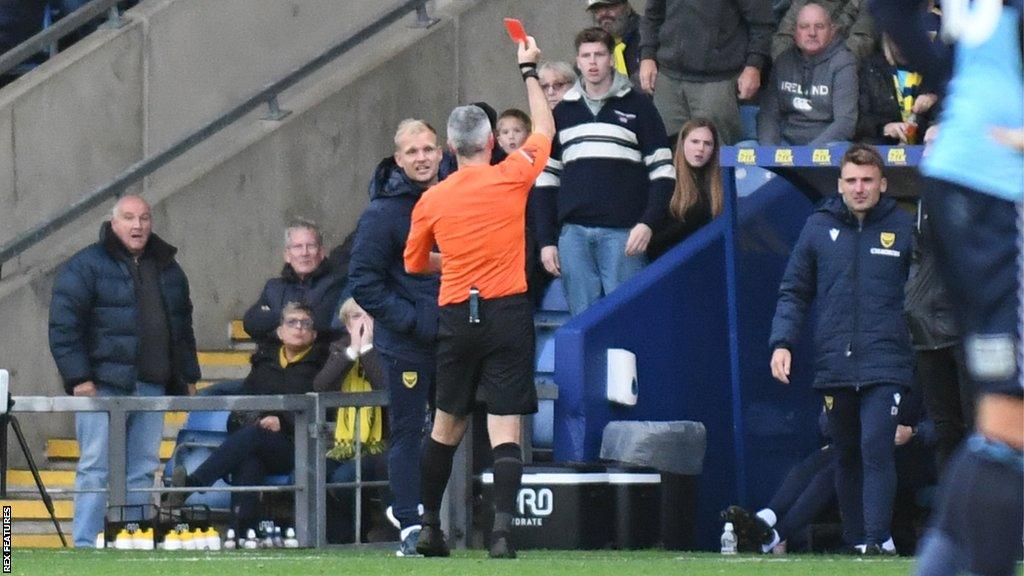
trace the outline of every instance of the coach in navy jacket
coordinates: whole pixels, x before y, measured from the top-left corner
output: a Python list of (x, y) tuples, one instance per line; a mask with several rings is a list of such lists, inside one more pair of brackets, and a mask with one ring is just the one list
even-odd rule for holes
[(829, 198), (809, 218), (793, 250), (783, 278), (770, 341), (773, 352), (771, 363), (773, 376), (788, 385), (792, 358), (791, 351), (812, 301), (819, 302), (815, 332), (816, 363), (814, 387), (821, 392), (837, 449), (839, 468), (837, 487), (846, 544), (864, 553), (895, 552), (891, 537), (891, 520), (896, 481), (893, 441), (902, 401), (912, 377), (912, 355), (909, 334), (903, 315), (904, 296), (914, 239), (913, 218), (890, 197), (880, 195), (886, 188), (881, 157), (872, 147), (858, 144), (850, 147), (843, 158), (839, 183), (840, 196)]
[(381, 353), (390, 400), (388, 413), (390, 434), (388, 456), (390, 486), (394, 496), (393, 512), (401, 527), (399, 555), (414, 554), (420, 523), (418, 508), (420, 501), (420, 448), (423, 440), (425, 417), (435, 375), (435, 341), (437, 336), (439, 275), (410, 275), (405, 272), (403, 256), (413, 208), (423, 192), (452, 171), (451, 163), (445, 161), (433, 128), (420, 120), (404, 120), (398, 127), (395, 138), (395, 154), (379, 164), (369, 185), (370, 203), (359, 221), (349, 267), (349, 279), (353, 298), (374, 320), (374, 347)]
[[(434, 361), (437, 326), (439, 279), (438, 275), (410, 275), (405, 272), (402, 255), (408, 233), (412, 209), (425, 189), (411, 180), (390, 156), (379, 163), (369, 187), (370, 203), (359, 221), (349, 267), (349, 278), (354, 299), (375, 319), (374, 346), (388, 355)], [(442, 160), (438, 179), (446, 177), (454, 168)]]
[[(814, 389), (861, 387), (881, 383), (910, 384), (912, 377), (913, 357), (908, 330), (903, 314), (904, 286), (908, 273), (913, 237), (911, 215), (899, 207), (893, 198), (882, 196), (861, 222), (853, 215), (839, 195), (825, 200), (809, 218), (792, 252), (780, 288), (780, 295), (772, 326), (770, 347), (790, 349), (795, 344), (812, 300), (817, 300), (817, 319), (814, 332), (815, 356)], [(889, 233), (896, 237), (890, 244)]]

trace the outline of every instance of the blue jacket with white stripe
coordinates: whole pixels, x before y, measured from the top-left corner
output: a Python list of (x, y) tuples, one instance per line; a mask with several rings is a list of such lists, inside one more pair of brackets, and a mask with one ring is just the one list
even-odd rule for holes
[(869, 210), (863, 221), (858, 221), (838, 194), (826, 199), (808, 219), (792, 252), (779, 289), (779, 298), (771, 329), (770, 348), (792, 349), (812, 302), (817, 300), (818, 312), (814, 335), (815, 361), (814, 389), (857, 388), (879, 383), (910, 385), (912, 376), (913, 358), (908, 327), (903, 314), (905, 289), (915, 237), (912, 214), (901, 209), (893, 198), (883, 195), (876, 206)]
[(556, 245), (560, 227), (563, 223), (612, 228), (631, 228), (640, 222), (652, 227), (665, 216), (674, 187), (675, 173), (664, 125), (650, 98), (634, 90), (628, 82), (616, 81), (596, 117), (586, 103), (579, 83), (570, 90), (554, 111), (557, 132), (547, 167), (537, 180), (532, 204), (539, 246)]

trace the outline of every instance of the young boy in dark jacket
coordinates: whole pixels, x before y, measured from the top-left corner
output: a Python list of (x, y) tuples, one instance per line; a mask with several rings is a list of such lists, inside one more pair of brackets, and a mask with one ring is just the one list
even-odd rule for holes
[(912, 215), (901, 210), (894, 199), (881, 196), (888, 184), (882, 174), (883, 160), (871, 146), (854, 144), (843, 157), (839, 182), (840, 197), (827, 198), (807, 222), (793, 250), (781, 286), (770, 338), (772, 375), (788, 385), (794, 344), (812, 301), (818, 300), (815, 346), (817, 351), (814, 388), (821, 392), (838, 453), (839, 473), (836, 480), (845, 542), (863, 553), (893, 552), (890, 529), (896, 482), (893, 443), (902, 398), (911, 381), (913, 364), (909, 333), (903, 317), (904, 289), (908, 274), (914, 237)]

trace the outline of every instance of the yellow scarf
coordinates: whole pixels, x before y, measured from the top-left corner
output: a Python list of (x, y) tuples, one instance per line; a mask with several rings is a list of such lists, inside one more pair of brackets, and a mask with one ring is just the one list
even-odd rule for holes
[(279, 348), (279, 364), (282, 369), (286, 369), (289, 365), (301, 361), (309, 353), (313, 346), (311, 345), (300, 352), (290, 361), (286, 357), (284, 344)]
[(626, 48), (625, 43), (621, 40), (617, 39), (613, 55), (614, 59), (614, 64), (616, 71), (625, 76), (628, 76), (627, 66), (624, 55)]
[[(352, 407), (342, 407), (338, 409), (335, 436), (335, 446), (326, 454), (330, 458), (341, 461), (355, 457), (355, 445), (356, 421), (358, 411), (360, 437), (363, 454), (381, 454), (385, 448), (383, 437), (383, 412), (380, 406), (358, 408)], [(370, 383), (363, 374), (358, 359), (343, 380), (341, 391), (345, 393), (365, 392), (373, 390)]]
[(899, 103), (900, 104), (902, 120), (906, 123), (912, 112), (912, 108), (922, 81), (922, 76), (914, 72), (908, 72), (904, 78), (902, 85), (900, 76), (897, 72), (893, 74), (893, 78)]

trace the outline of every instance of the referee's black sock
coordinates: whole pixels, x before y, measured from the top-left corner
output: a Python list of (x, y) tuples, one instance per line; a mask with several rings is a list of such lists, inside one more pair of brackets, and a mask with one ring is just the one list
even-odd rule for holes
[(494, 485), (495, 529), (506, 531), (510, 528), (508, 524), (514, 512), (515, 501), (521, 483), (523, 468), (521, 447), (515, 443), (503, 443), (493, 448), (494, 468)]
[(421, 498), (424, 508), (425, 523), (438, 517), (444, 491), (451, 473), (453, 459), (457, 446), (449, 446), (438, 442), (428, 437), (421, 462)]

